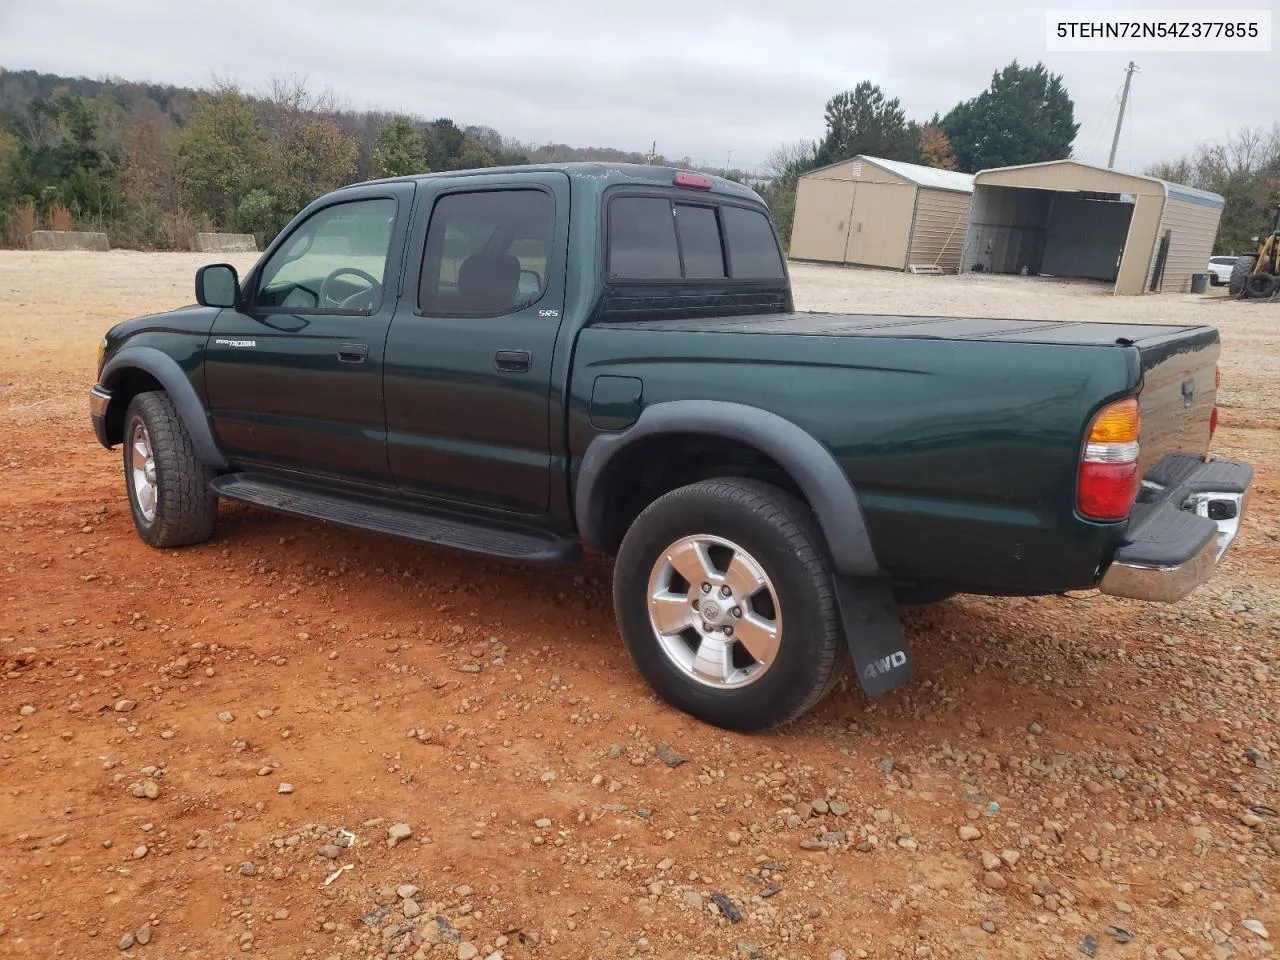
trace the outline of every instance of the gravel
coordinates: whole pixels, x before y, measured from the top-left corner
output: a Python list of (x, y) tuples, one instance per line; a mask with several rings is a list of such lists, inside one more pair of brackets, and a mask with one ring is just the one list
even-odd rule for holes
[[(1280, 581), (1273, 561), (1280, 539), (1277, 314), (1209, 296), (1108, 297), (1085, 285), (1017, 278), (923, 277), (796, 265), (797, 308), (1221, 323), (1224, 406), (1214, 451), (1256, 461), (1256, 504), (1212, 582), (1177, 604), (1141, 604), (1090, 594), (1029, 599), (964, 596), (902, 611), (919, 676), (894, 696), (866, 700), (850, 674), (804, 719), (770, 735), (738, 735), (693, 722), (652, 695), (615, 639), (609, 562), (593, 556), (577, 569), (522, 572), (284, 517), (232, 525), (212, 543), (157, 562), (136, 563), (127, 507), (121, 507), (118, 459), (81, 449), (83, 358), (111, 317), (184, 301), (198, 256), (116, 253), (63, 259), (0, 251), (0, 328), (17, 349), (0, 367), (8, 453), (0, 456), (0, 529), (10, 547), (0, 567), (11, 578), (0, 655), (15, 691), (0, 753), (6, 769), (7, 869), (38, 881), (13, 887), (2, 934), (34, 956), (94, 956), (109, 951), (127, 921), (140, 955), (137, 908), (165, 916), (152, 941), (163, 954), (388, 958), (453, 957), (463, 941), (485, 956), (730, 957), (1078, 958), (1086, 935), (1100, 941), (1096, 955), (1159, 960), (1267, 957), (1278, 855), (1276, 703), (1280, 702)], [(283, 771), (306, 777), (306, 804), (273, 800)], [(352, 824), (361, 844), (345, 849), (336, 828), (300, 821), (307, 816)], [(230, 698), (242, 703), (230, 728), (207, 726)], [(425, 810), (428, 824), (393, 835), (398, 818)], [(713, 890), (742, 914), (736, 932)], [(90, 515), (97, 532), (88, 540), (76, 532)], [(343, 852), (331, 862), (316, 853), (328, 843)], [(151, 852), (133, 862), (129, 838)], [(47, 343), (65, 337), (65, 359)], [(113, 713), (127, 695), (138, 707)]]

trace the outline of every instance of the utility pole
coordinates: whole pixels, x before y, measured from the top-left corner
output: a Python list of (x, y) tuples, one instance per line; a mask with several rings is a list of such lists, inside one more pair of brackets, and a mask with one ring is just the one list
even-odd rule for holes
[(1137, 69), (1134, 62), (1130, 61), (1126, 69), (1126, 77), (1123, 88), (1119, 110), (1108, 162), (1108, 167), (1113, 168), (1121, 131), (1121, 127), (1129, 94), (1132, 75)]

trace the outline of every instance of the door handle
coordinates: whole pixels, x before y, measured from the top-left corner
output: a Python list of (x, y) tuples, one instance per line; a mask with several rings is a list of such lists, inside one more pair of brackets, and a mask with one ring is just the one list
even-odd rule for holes
[(518, 373), (530, 371), (531, 357), (530, 352), (525, 350), (500, 350), (494, 355), (495, 369), (500, 372), (507, 372)]
[(361, 344), (343, 344), (339, 346), (337, 354), (340, 361), (350, 363), (362, 363), (367, 357), (368, 353), (368, 349), (367, 345)]

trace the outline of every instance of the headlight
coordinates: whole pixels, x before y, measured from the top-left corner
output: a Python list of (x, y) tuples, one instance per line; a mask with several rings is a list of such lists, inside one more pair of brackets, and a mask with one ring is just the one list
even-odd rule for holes
[(96, 353), (96, 372), (100, 373), (102, 369), (105, 350), (107, 345), (107, 339), (105, 336), (98, 342)]

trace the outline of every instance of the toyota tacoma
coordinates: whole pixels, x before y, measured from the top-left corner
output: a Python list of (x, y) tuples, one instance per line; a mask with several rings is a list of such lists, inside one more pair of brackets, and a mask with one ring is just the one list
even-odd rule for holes
[(1029, 596), (1088, 589), (1148, 601), (1177, 601), (1208, 579), (1239, 528), (1252, 477), (1249, 464), (1208, 456), (1217, 418), (1219, 332), (1200, 326), (796, 312), (776, 229), (757, 193), (737, 183), (669, 167), (585, 163), (490, 169), (387, 179), (343, 187), (307, 205), (241, 278), (228, 263), (198, 269), (194, 305), (117, 324), (103, 339), (89, 405), (98, 441), (123, 450), (123, 477), (137, 535), (157, 549), (197, 544), (212, 537), (220, 498), (519, 563), (569, 565), (587, 548), (613, 556), (613, 597), (619, 632), (643, 677), (669, 704), (720, 727), (756, 731), (794, 719), (821, 699), (851, 662), (866, 695), (882, 695), (915, 675), (897, 608), (961, 593)]

